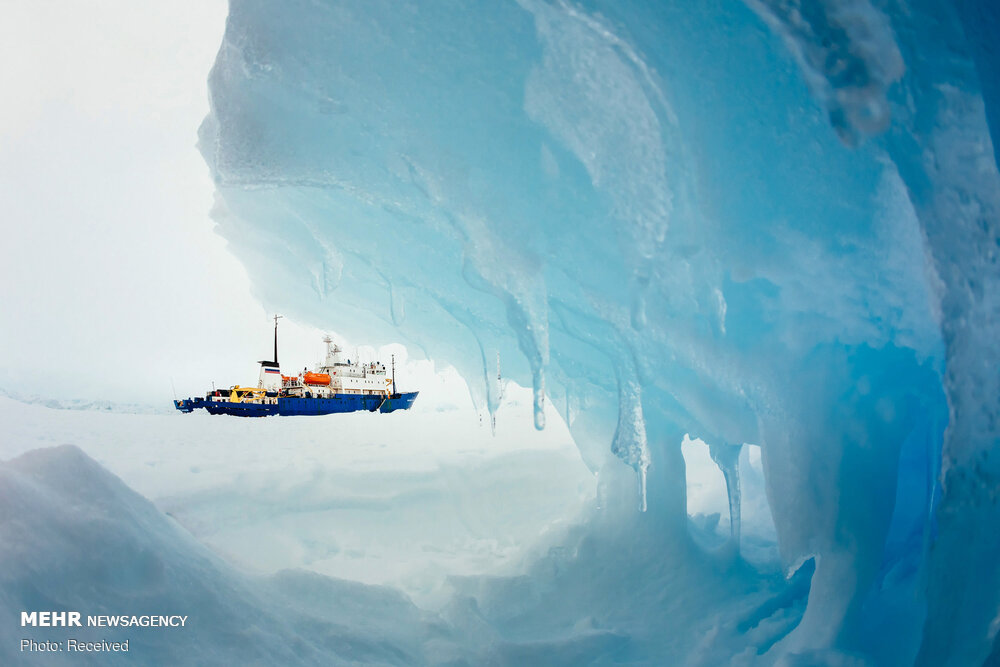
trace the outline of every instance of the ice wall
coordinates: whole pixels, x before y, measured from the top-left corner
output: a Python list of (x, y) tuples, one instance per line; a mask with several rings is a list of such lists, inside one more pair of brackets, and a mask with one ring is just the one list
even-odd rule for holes
[(826, 107), (832, 124), (848, 142), (885, 131), (884, 148), (905, 181), (937, 280), (938, 316), (946, 350), (945, 390), (948, 396), (950, 421), (944, 442), (943, 497), (938, 516), (940, 532), (931, 548), (928, 565), (929, 607), (919, 664), (972, 664), (983, 660), (991, 646), (1000, 599), (996, 561), (1000, 540), (991, 526), (1000, 525), (995, 493), (1000, 471), (995, 452), (1000, 439), (997, 416), (1000, 304), (998, 297), (1000, 230), (1000, 180), (991, 135), (997, 131), (996, 80), (998, 57), (986, 44), (996, 39), (1000, 10), (995, 3), (973, 1), (952, 3), (898, 2), (879, 8), (868, 3), (809, 2), (805, 12), (785, 3), (761, 3), (755, 6), (795, 54), (805, 76)]
[[(499, 350), (507, 376), (535, 388), (537, 427), (546, 396), (557, 404), (601, 487), (601, 508), (610, 513), (648, 509), (662, 533), (685, 540), (683, 434), (720, 446), (759, 443), (783, 563), (790, 573), (809, 561), (816, 566), (803, 620), (768, 653), (859, 652), (892, 664), (982, 661), (992, 645), (998, 604), (996, 479), (998, 319), (996, 295), (1000, 181), (989, 129), (996, 131), (996, 58), (989, 41), (997, 10), (985, 2), (709, 0), (705, 2), (285, 2), (233, 0), (224, 40), (210, 78), (212, 112), (200, 130), (201, 147), (218, 183), (218, 228), (246, 264), (261, 300), (305, 321), (375, 343), (400, 339), (460, 369), (481, 406), (494, 411), (498, 397), (490, 366)], [(904, 596), (917, 600), (912, 614), (894, 615)], [(897, 639), (891, 655), (884, 654), (885, 631)]]

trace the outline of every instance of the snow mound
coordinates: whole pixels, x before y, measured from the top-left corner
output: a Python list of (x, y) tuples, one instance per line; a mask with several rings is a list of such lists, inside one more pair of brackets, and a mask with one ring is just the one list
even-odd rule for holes
[[(130, 639), (130, 653), (101, 655), (104, 664), (190, 664), (213, 665), (255, 664), (324, 665), (345, 663), (399, 665), (449, 662), (464, 657), (458, 640), (443, 622), (416, 608), (404, 595), (391, 589), (332, 579), (312, 573), (288, 571), (266, 578), (252, 578), (231, 569), (150, 504), (73, 445), (31, 451), (0, 465), (0, 617), (0, 662), (16, 664), (24, 658), (17, 651), (21, 637), (58, 642), (70, 637), (90, 641)], [(189, 616), (184, 628), (20, 628), (21, 610), (64, 610), (113, 615), (154, 614)], [(47, 664), (79, 664), (79, 658), (65, 653), (46, 654)]]

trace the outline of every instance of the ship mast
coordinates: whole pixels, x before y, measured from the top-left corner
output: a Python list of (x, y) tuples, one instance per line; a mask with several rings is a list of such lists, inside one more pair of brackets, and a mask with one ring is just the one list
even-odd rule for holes
[(275, 314), (273, 320), (274, 318), (274, 363), (276, 367), (278, 363), (278, 356), (277, 333), (277, 329), (278, 319), (284, 317), (277, 314)]
[(395, 386), (395, 368), (394, 353), (391, 357), (392, 381), (392, 393), (394, 394), (396, 393)]

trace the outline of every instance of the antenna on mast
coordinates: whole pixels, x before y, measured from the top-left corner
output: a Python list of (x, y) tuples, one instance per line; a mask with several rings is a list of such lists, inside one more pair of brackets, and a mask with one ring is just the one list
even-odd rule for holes
[(277, 367), (278, 361), (278, 357), (277, 334), (277, 329), (278, 319), (284, 317), (277, 314), (275, 314), (273, 320), (274, 318), (274, 363)]

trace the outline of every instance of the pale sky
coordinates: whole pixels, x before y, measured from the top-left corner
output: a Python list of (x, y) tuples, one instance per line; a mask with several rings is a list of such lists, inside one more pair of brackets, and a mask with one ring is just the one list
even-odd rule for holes
[[(210, 385), (257, 384), (256, 360), (269, 357), (271, 346), (270, 316), (252, 296), (244, 267), (228, 253), (209, 216), (214, 190), (207, 167), (196, 148), (197, 128), (208, 111), (207, 77), (223, 34), (227, 5), (224, 0), (184, 0), (169, 3), (128, 0), (61, 2), (41, 1), (6, 2), (0, 29), (0, 85), (6, 102), (0, 106), (0, 210), (3, 232), (0, 291), (4, 325), (0, 330), (0, 389), (21, 394), (170, 404), (172, 382), (181, 396), (204, 393)], [(292, 366), (314, 365), (321, 353), (320, 331), (284, 319), (281, 323), (281, 360)]]

